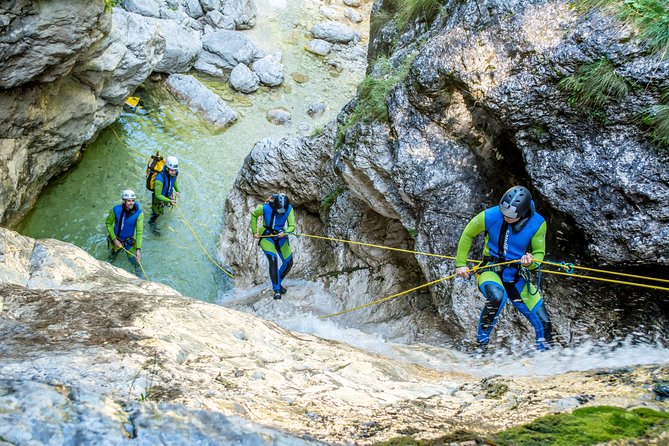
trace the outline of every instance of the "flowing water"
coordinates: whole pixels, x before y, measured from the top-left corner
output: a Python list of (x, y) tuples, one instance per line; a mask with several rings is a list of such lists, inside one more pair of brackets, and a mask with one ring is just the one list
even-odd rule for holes
[[(360, 60), (335, 69), (325, 59), (307, 52), (304, 47), (309, 41), (308, 30), (318, 19), (318, 1), (257, 1), (258, 12), (256, 28), (245, 32), (257, 45), (272, 53), (281, 52), (285, 69), (285, 80), (282, 86), (272, 89), (264, 88), (251, 95), (236, 93), (222, 81), (201, 80), (223, 97), (240, 115), (239, 121), (225, 131), (212, 128), (179, 103), (158, 84), (148, 82), (134, 93), (144, 99), (144, 108), (137, 113), (123, 113), (116, 123), (104, 130), (84, 151), (81, 162), (45, 190), (32, 211), (19, 226), (19, 232), (35, 238), (54, 238), (70, 242), (86, 250), (98, 259), (109, 260), (104, 221), (113, 206), (119, 203), (122, 189), (133, 189), (146, 213), (142, 254), (142, 263), (149, 278), (169, 285), (186, 295), (213, 302), (220, 290), (231, 287), (228, 277), (210, 261), (180, 217), (178, 210), (169, 211), (158, 219), (155, 229), (149, 228), (151, 193), (144, 187), (146, 163), (152, 153), (159, 149), (163, 155), (176, 155), (180, 163), (179, 181), (182, 191), (179, 207), (212, 257), (217, 258), (217, 242), (224, 227), (223, 209), (226, 196), (246, 156), (256, 142), (266, 137), (276, 138), (311, 133), (331, 120), (354, 94), (357, 86), (364, 76), (366, 45), (365, 39), (347, 53), (353, 52)], [(276, 126), (265, 120), (266, 111), (276, 107), (288, 109), (292, 115), (292, 127)], [(316, 102), (327, 104), (325, 114), (313, 120), (307, 113), (309, 105)], [(112, 263), (131, 271), (135, 269), (122, 254)], [(369, 25), (367, 20), (358, 27), (362, 31)]]
[[(427, 333), (420, 339), (396, 338), (399, 321), (359, 329), (343, 326), (338, 317), (326, 318), (321, 317), (343, 310), (335, 306), (334, 302), (340, 302), (331, 293), (315, 283), (299, 280), (286, 280), (285, 284), (289, 291), (283, 300), (275, 301), (260, 287), (243, 290), (232, 289), (222, 293), (219, 300), (224, 306), (250, 313), (275, 322), (292, 331), (313, 334), (323, 338), (340, 341), (359, 348), (440, 371), (460, 372), (482, 377), (496, 376), (542, 376), (557, 375), (573, 371), (600, 369), (619, 369), (632, 366), (656, 364), (669, 365), (669, 349), (658, 341), (647, 339), (640, 343), (638, 337), (607, 342), (584, 339), (574, 346), (553, 349), (545, 352), (536, 352), (533, 341), (514, 340), (508, 348), (500, 348), (484, 356), (473, 356), (450, 346), (448, 340), (439, 337), (439, 333)], [(496, 330), (504, 331), (503, 323)], [(475, 327), (471, 327), (473, 337)]]

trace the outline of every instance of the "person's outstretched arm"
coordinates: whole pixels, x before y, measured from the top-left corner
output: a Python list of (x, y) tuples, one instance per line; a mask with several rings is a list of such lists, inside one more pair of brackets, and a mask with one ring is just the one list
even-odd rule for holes
[(160, 201), (167, 202), (172, 202), (169, 198), (162, 195), (163, 186), (163, 182), (158, 179), (158, 177), (157, 177), (154, 182), (155, 187), (154, 188), (154, 193), (156, 198)]
[(257, 221), (260, 216), (263, 215), (263, 203), (252, 210), (251, 215), (251, 219), (250, 223), (251, 231), (255, 238), (258, 234), (257, 229)]
[(138, 217), (136, 221), (135, 234), (135, 245), (136, 249), (140, 250), (142, 246), (143, 233), (144, 213), (142, 212)]
[(110, 237), (112, 241), (116, 239), (116, 235), (114, 231), (115, 221), (115, 215), (113, 209), (112, 209), (106, 219), (105, 223)]
[[(547, 229), (547, 225), (545, 220), (540, 226), (531, 239), (530, 244), (532, 251), (530, 256), (526, 255), (521, 259), (521, 263), (529, 269), (532, 270), (537, 269), (538, 265), (533, 262), (537, 261), (541, 262), (544, 259), (546, 251), (546, 241), (545, 241)], [(526, 260), (526, 262), (522, 262), (522, 260)]]
[(469, 277), (469, 270), (466, 265), (468, 255), (474, 238), (481, 233), (485, 231), (485, 212), (481, 212), (472, 219), (468, 223), (463, 231), (459, 240), (456, 256), (456, 275), (466, 278)]
[(294, 210), (292, 207), (291, 210), (288, 216), (287, 221), (287, 225), (284, 232), (287, 233), (293, 233), (295, 230), (295, 225)]

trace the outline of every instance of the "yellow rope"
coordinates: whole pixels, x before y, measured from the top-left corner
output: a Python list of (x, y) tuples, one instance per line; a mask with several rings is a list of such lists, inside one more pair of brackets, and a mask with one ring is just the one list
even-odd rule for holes
[(128, 250), (125, 247), (121, 246), (121, 249), (124, 251), (129, 255), (133, 257), (135, 257), (135, 259), (138, 263), (142, 272), (144, 275), (147, 281), (151, 281), (151, 280), (148, 276), (140, 260), (136, 258), (134, 254), (133, 254)]
[[(455, 259), (455, 257), (430, 253), (390, 247), (342, 239), (299, 233), (297, 236), (347, 243), (389, 250), (448, 259)], [(542, 272), (557, 274), (588, 279), (641, 287), (650, 288), (669, 292), (669, 288), (636, 283), (611, 279), (600, 278), (593, 276), (578, 275), (547, 270), (542, 270)], [(591, 268), (576, 266), (569, 263), (568, 267), (578, 269), (628, 277), (669, 283), (669, 280), (645, 276), (635, 275), (630, 274)], [(562, 268), (567, 268), (565, 264), (546, 261), (534, 261)], [(467, 259), (468, 262), (472, 262), (480, 264), (480, 260)], [(475, 267), (472, 271), (476, 271)]]
[(605, 282), (642, 287), (654, 289), (658, 290), (669, 291), (669, 288), (645, 284), (623, 281), (592, 276), (580, 275), (563, 272), (559, 271), (545, 270), (542, 269), (542, 273), (546, 273), (566, 276), (569, 277), (573, 277)]
[[(591, 268), (585, 267), (569, 264), (568, 267), (571, 268), (594, 272), (616, 275), (633, 278), (643, 279), (662, 282), (669, 283), (669, 280), (651, 277), (630, 274), (624, 273)], [(567, 266), (564, 264), (547, 261), (542, 261), (541, 263), (558, 267), (564, 268)], [(582, 276), (585, 277), (592, 277), (590, 276)]]
[(424, 284), (402, 292), (368, 303), (352, 308), (336, 313), (320, 316), (321, 319), (324, 319), (340, 315), (357, 310), (380, 303), (384, 302), (419, 289), (453, 278), (456, 274), (452, 274), (452, 275)]
[[(300, 237), (304, 237), (327, 240), (364, 246), (388, 250), (407, 253), (434, 257), (455, 260), (457, 257), (425, 252), (409, 250), (405, 249), (389, 247), (382, 245), (373, 244), (349, 240), (333, 238), (301, 233), (297, 234), (294, 234)], [(480, 260), (467, 259), (468, 262), (481, 263)], [(272, 237), (272, 235), (268, 236), (260, 236), (263, 237)]]
[[(446, 277), (438, 279), (396, 294), (386, 297), (352, 308), (340, 312), (322, 316), (319, 318), (324, 319), (340, 315), (387, 301), (425, 287), (454, 278), (457, 274), (453, 274)], [(491, 264), (485, 266), (485, 268), (504, 265), (519, 262), (519, 260), (514, 260), (501, 263)], [(470, 274), (474, 272), (480, 268), (477, 266), (470, 270)]]
[(213, 264), (231, 278), (235, 278), (235, 275), (231, 273), (224, 268), (214, 260), (208, 252), (191, 225), (186, 219), (179, 206), (178, 205), (174, 205), (177, 209), (180, 215), (181, 219), (191, 232), (202, 250)]

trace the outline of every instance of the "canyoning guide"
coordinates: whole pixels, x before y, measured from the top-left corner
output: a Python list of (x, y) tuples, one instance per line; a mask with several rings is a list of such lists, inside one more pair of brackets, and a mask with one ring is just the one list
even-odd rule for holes
[(129, 258), (139, 262), (141, 257), (142, 238), (144, 215), (138, 203), (136, 203), (136, 197), (134, 191), (125, 189), (122, 193), (122, 203), (113, 207), (106, 220), (106, 226), (108, 233), (108, 240), (111, 244), (112, 251), (114, 255), (121, 249), (125, 249), (128, 253)]
[(178, 168), (179, 164), (177, 158), (173, 156), (167, 156), (163, 170), (155, 176), (153, 187), (152, 202), (152, 215), (150, 221), (153, 223), (164, 212), (164, 208), (168, 206), (176, 206), (180, 193), (180, 189), (178, 181)]
[[(259, 239), (259, 245), (263, 250), (269, 264), (269, 272), (275, 299), (281, 299), (281, 295), (287, 291), (281, 284), (293, 266), (293, 255), (287, 235), (295, 231), (295, 222), (293, 208), (285, 194), (274, 194), (264, 203), (256, 207), (251, 213), (251, 228), (254, 238)], [(258, 228), (258, 219), (263, 216), (263, 225)], [(279, 257), (282, 261), (279, 267)]]
[[(508, 299), (528, 320), (535, 329), (537, 350), (544, 350), (552, 344), (552, 325), (544, 301), (536, 288), (529, 280), (529, 271), (537, 269), (539, 264), (534, 261), (542, 261), (545, 255), (545, 239), (547, 227), (545, 219), (535, 211), (535, 205), (527, 188), (520, 186), (514, 186), (505, 192), (498, 206), (487, 209), (474, 217), (466, 226), (459, 240), (456, 258), (456, 274), (467, 279), (471, 273), (465, 263), (474, 237), (484, 232), (485, 236), (483, 255), (483, 261), (477, 273), (477, 285), (486, 300), (479, 319), (477, 334), (477, 347), (483, 351), (487, 348), (491, 334)], [(485, 266), (505, 262), (518, 259), (520, 262), (499, 266)]]

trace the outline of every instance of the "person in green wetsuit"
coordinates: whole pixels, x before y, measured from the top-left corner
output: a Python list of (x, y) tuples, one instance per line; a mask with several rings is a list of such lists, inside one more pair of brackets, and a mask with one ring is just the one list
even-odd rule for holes
[(122, 203), (112, 208), (106, 220), (106, 226), (108, 234), (108, 239), (112, 244), (112, 251), (115, 254), (123, 248), (129, 252), (128, 256), (136, 262), (140, 262), (141, 254), (144, 214), (137, 202), (134, 191), (125, 189), (122, 193)]
[(478, 347), (483, 351), (487, 348), (491, 335), (500, 314), (508, 299), (528, 320), (535, 330), (537, 350), (544, 350), (552, 346), (552, 324), (543, 299), (536, 288), (528, 281), (529, 275), (525, 271), (536, 269), (539, 265), (534, 261), (542, 261), (545, 255), (545, 239), (547, 227), (545, 219), (536, 212), (529, 190), (521, 186), (513, 186), (503, 196), (499, 205), (485, 210), (473, 218), (466, 226), (460, 238), (456, 258), (456, 274), (461, 277), (468, 278), (470, 274), (466, 261), (474, 237), (485, 232), (485, 239), (482, 266), (516, 260), (520, 262), (497, 267), (483, 268), (477, 274), (477, 284), (486, 301), (479, 320), (477, 334)]
[(156, 175), (155, 181), (155, 185), (152, 197), (152, 215), (150, 220), (152, 224), (164, 212), (164, 208), (168, 206), (175, 206), (180, 195), (180, 189), (178, 181), (178, 161), (176, 157), (169, 155), (166, 159), (163, 171)]
[[(286, 290), (281, 284), (293, 266), (293, 255), (287, 235), (295, 231), (295, 220), (293, 208), (285, 194), (274, 194), (264, 203), (256, 207), (251, 213), (251, 220), (250, 225), (254, 238), (259, 239), (259, 244), (264, 252), (269, 264), (269, 273), (274, 293), (273, 299), (280, 299)], [(258, 228), (258, 219), (263, 216), (263, 225)], [(279, 267), (279, 257), (282, 263)]]

